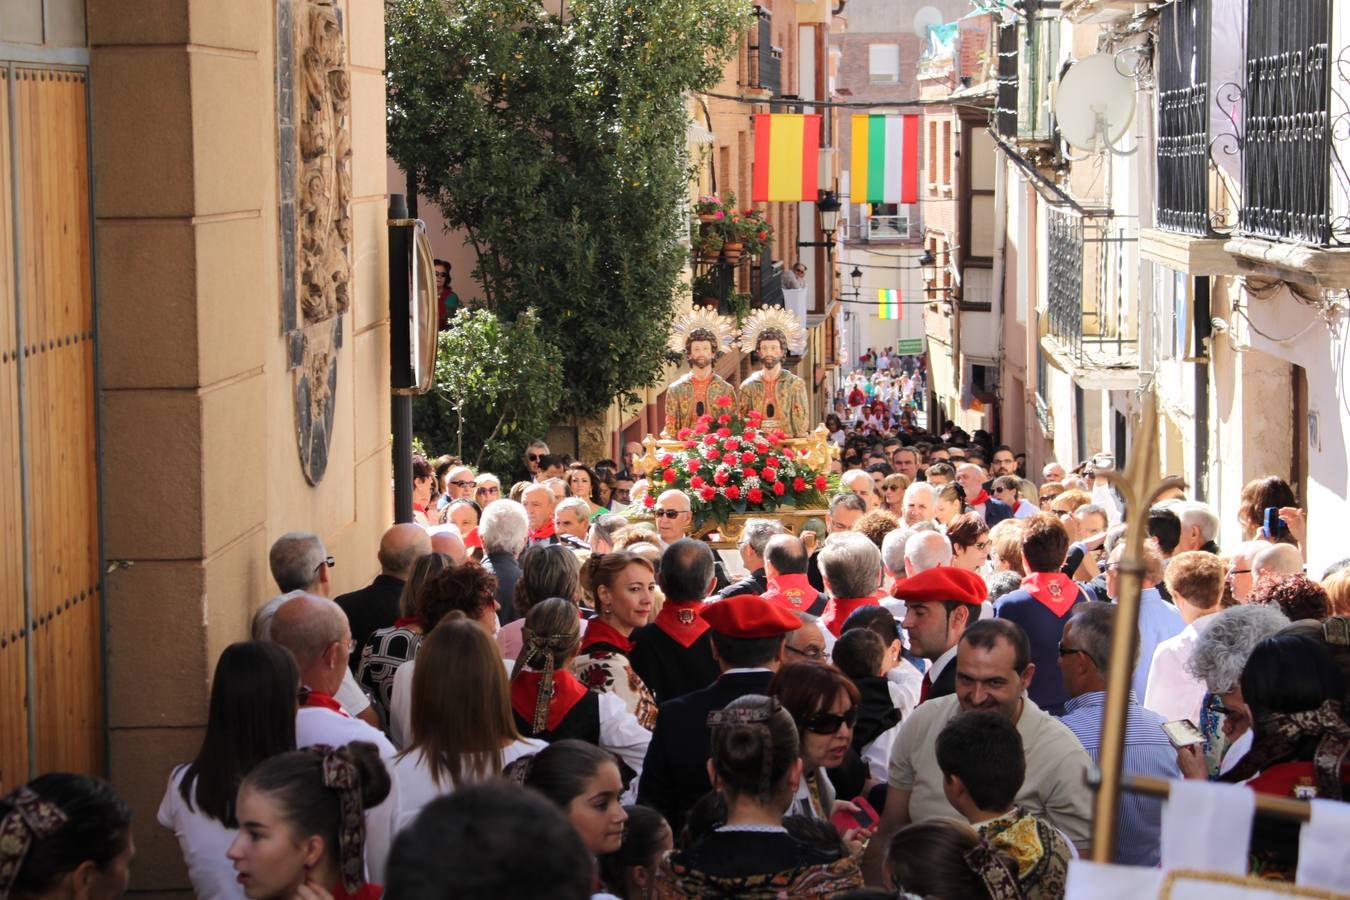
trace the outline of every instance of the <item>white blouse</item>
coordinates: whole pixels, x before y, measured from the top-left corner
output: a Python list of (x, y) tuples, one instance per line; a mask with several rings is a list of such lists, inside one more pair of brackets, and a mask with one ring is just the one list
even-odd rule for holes
[(246, 896), (237, 881), (235, 869), (225, 854), (237, 833), (237, 829), (229, 829), (221, 822), (206, 815), (196, 804), (194, 787), (194, 803), (190, 809), (180, 792), (180, 785), (188, 767), (182, 764), (172, 771), (165, 794), (158, 810), (157, 818), (160, 825), (173, 831), (179, 844), (195, 896), (207, 900), (241, 900)]
[[(433, 778), (425, 757), (421, 751), (399, 756), (394, 763), (391, 774), (398, 783), (398, 807), (395, 813), (395, 827), (400, 831), (409, 825), (425, 806), (436, 798), (452, 793), (456, 787), (452, 782), (441, 783)], [(525, 756), (539, 752), (548, 745), (545, 741), (529, 738), (522, 738), (507, 746), (502, 753), (502, 763), (503, 767)], [(479, 778), (466, 778), (470, 782), (479, 782)]]

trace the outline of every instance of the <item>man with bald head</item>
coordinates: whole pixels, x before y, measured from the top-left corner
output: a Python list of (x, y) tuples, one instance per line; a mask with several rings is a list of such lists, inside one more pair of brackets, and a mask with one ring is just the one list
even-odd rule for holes
[(1000, 521), (1012, 517), (1012, 510), (1007, 504), (991, 497), (984, 487), (985, 473), (981, 467), (972, 463), (963, 463), (956, 468), (956, 480), (962, 487), (965, 492), (966, 501), (985, 521), (987, 525), (991, 528)]
[(1234, 600), (1240, 604), (1245, 604), (1256, 582), (1256, 574), (1254, 570), (1254, 560), (1257, 554), (1271, 545), (1263, 541), (1248, 541), (1239, 545), (1229, 557), (1226, 578)]
[[(304, 699), (296, 717), (296, 747), (302, 748), (322, 744), (339, 748), (353, 741), (373, 742), (391, 772), (397, 751), (381, 731), (344, 713), (335, 696), (344, 679), (352, 636), (346, 616), (336, 602), (311, 594), (300, 594), (284, 601), (272, 617), (270, 628), (271, 639), (289, 650), (295, 657), (300, 671), (301, 693)], [(398, 808), (396, 780), (386, 801), (365, 812), (366, 837), (365, 850), (368, 877), (383, 883), (385, 861), (395, 832), (393, 815)]]
[(338, 596), (335, 601), (350, 623), (353, 642), (349, 663), (352, 672), (356, 671), (366, 639), (378, 629), (392, 626), (399, 614), (399, 600), (404, 586), (418, 558), (433, 551), (431, 540), (422, 526), (410, 523), (399, 523), (387, 530), (381, 540), (377, 556), (381, 570), (372, 583), (363, 588)]
[(909, 578), (934, 568), (950, 565), (953, 555), (953, 549), (949, 540), (946, 536), (935, 531), (918, 531), (907, 538), (904, 545), (904, 567), (905, 577)]
[(658, 533), (663, 545), (668, 546), (685, 537), (692, 522), (691, 501), (685, 493), (676, 489), (668, 489), (660, 494), (653, 512)]
[(463, 564), (467, 559), (468, 550), (457, 526), (450, 524), (432, 526), (428, 531), (430, 539), (431, 552), (440, 553), (450, 557), (457, 564)]
[(1290, 544), (1278, 543), (1268, 545), (1255, 553), (1251, 564), (1254, 586), (1288, 575), (1302, 575), (1305, 569), (1301, 552), (1297, 546)]
[(535, 483), (525, 489), (521, 496), (521, 504), (525, 509), (529, 524), (529, 541), (530, 545), (558, 543), (559, 539), (555, 530), (553, 515), (557, 500), (551, 486), (541, 483)]

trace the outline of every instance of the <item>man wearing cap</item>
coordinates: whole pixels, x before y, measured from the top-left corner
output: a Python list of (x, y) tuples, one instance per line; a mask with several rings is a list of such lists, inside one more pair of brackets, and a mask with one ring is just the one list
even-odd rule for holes
[(902, 624), (908, 634), (911, 651), (930, 662), (920, 689), (919, 703), (955, 693), (956, 670), (953, 664), (959, 641), (966, 628), (978, 618), (987, 590), (983, 580), (973, 572), (950, 566), (942, 566), (919, 573), (898, 583), (894, 592), (897, 599), (905, 602), (905, 614)]
[(628, 657), (634, 671), (652, 692), (658, 704), (705, 687), (717, 679), (720, 670), (714, 657), (709, 629), (701, 614), (705, 598), (715, 586), (713, 553), (705, 542), (684, 538), (671, 543), (663, 552), (658, 577), (665, 601), (654, 621), (633, 630), (629, 639), (633, 645)]
[(722, 674), (707, 687), (661, 704), (639, 783), (638, 802), (661, 811), (675, 834), (679, 834), (689, 809), (712, 788), (707, 771), (710, 738), (706, 716), (747, 694), (767, 694), (769, 683), (781, 663), (786, 635), (800, 626), (800, 621), (793, 613), (756, 595), (741, 595), (707, 605), (702, 617), (712, 631), (712, 649)]
[(903, 721), (893, 744), (888, 771), (888, 789), (883, 813), (863, 858), (864, 874), (870, 884), (881, 884), (882, 861), (894, 833), (909, 824), (940, 818), (962, 819), (946, 797), (944, 776), (937, 761), (936, 738), (953, 718), (968, 712), (987, 712), (1002, 716), (1015, 725), (1023, 746), (1026, 773), (1014, 801), (1017, 807), (1057, 828), (1084, 853), (1089, 847), (1093, 794), (1086, 780), (1092, 761), (1069, 727), (1040, 709), (1025, 693), (1038, 674), (1025, 633), (1015, 624), (1005, 619), (989, 619), (972, 624), (962, 635), (954, 666), (958, 672), (956, 693), (921, 705)]
[(779, 534), (770, 539), (765, 549), (764, 564), (768, 589), (762, 595), (765, 599), (797, 612), (819, 617), (824, 611), (829, 598), (811, 585), (807, 576), (808, 554), (800, 539), (790, 534)]

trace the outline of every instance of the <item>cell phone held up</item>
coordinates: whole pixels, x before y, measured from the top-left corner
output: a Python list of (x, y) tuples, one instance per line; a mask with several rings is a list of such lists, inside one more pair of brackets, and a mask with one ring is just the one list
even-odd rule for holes
[(1277, 541), (1288, 535), (1288, 527), (1279, 515), (1279, 509), (1275, 507), (1264, 508), (1263, 515), (1262, 535), (1266, 540)]
[(1205, 740), (1198, 727), (1190, 719), (1180, 719), (1163, 723), (1161, 727), (1174, 748), (1179, 749), (1201, 743)]

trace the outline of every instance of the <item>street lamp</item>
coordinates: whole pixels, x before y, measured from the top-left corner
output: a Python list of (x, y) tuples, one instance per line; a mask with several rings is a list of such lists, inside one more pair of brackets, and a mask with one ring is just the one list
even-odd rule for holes
[(855, 300), (860, 296), (861, 284), (863, 273), (856, 264), (850, 273), (850, 280), (853, 288), (852, 293)]
[(834, 238), (838, 227), (841, 204), (833, 191), (826, 191), (823, 196), (816, 202), (819, 230), (826, 239), (822, 241), (797, 241), (797, 247), (822, 247), (826, 249), (828, 257), (832, 259), (834, 247)]

